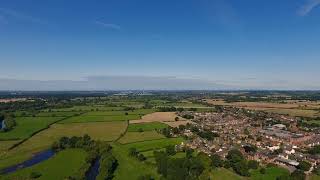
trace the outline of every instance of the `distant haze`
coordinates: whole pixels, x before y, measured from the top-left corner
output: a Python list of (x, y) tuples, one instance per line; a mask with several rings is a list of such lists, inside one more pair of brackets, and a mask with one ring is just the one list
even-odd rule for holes
[(316, 90), (320, 89), (320, 86), (305, 85), (303, 89), (298, 86), (293, 86), (289, 83), (285, 81), (273, 81), (269, 82), (263, 81), (257, 82), (254, 80), (249, 80), (241, 82), (224, 82), (219, 81), (217, 82), (193, 78), (193, 79), (170, 77), (158, 77), (136, 76), (91, 76), (93, 77), (88, 77), (83, 80), (73, 81), (75, 80), (27, 80), (5, 79), (0, 79), (0, 90), (17, 90), (38, 91), (81, 90), (235, 90), (250, 89), (254, 90), (258, 89), (265, 90)]
[(0, 90), (99, 90), (122, 89), (265, 89), (320, 90), (320, 0), (160, 0), (110, 0), (90, 1), (86, 0), (66, 1), (54, 0), (50, 1), (36, 0), (31, 1), (11, 0), (1, 0), (0, 5)]

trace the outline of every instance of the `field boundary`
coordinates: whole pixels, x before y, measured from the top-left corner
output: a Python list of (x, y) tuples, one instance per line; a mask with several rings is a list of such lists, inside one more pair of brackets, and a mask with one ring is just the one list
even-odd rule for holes
[[(7, 149), (10, 150), (11, 150), (17, 147), (31, 138), (37, 134), (45, 130), (49, 129), (52, 125), (57, 123), (58, 122), (65, 120), (69, 118), (73, 117), (75, 116), (69, 116), (67, 117), (66, 117), (51, 123), (46, 127), (37, 131), (33, 132), (30, 136), (24, 139), (13, 145), (9, 148)], [(82, 115), (81, 113), (80, 115)]]
[(119, 142), (118, 143), (122, 145), (128, 145), (138, 143), (144, 142), (155, 141), (159, 140), (168, 139), (168, 140), (171, 139), (175, 139), (176, 137), (171, 138), (163, 137), (165, 138), (160, 138), (147, 140), (137, 141), (123, 144)]
[(124, 137), (127, 132), (128, 132), (129, 124), (129, 120), (126, 120), (127, 124), (127, 126), (124, 132), (120, 134), (120, 136), (116, 139), (113, 141), (119, 143), (120, 144), (122, 144), (117, 141), (119, 140), (123, 137)]

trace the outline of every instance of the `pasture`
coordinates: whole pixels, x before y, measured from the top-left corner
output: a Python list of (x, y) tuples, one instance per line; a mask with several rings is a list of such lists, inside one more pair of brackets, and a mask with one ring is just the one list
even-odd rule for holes
[(287, 175), (290, 174), (289, 171), (283, 168), (279, 167), (268, 167), (270, 168), (266, 168), (266, 172), (265, 174), (261, 174), (259, 170), (255, 170), (251, 172), (251, 179), (254, 180), (266, 180), (275, 179), (279, 176), (283, 175)]
[(224, 168), (216, 168), (218, 169), (213, 169), (209, 174), (210, 178), (216, 180), (244, 180), (245, 178), (238, 175), (231, 171)]
[(142, 175), (148, 175), (146, 174), (152, 175), (156, 179), (160, 179), (159, 175), (157, 172), (156, 168), (140, 161), (133, 157), (130, 157), (129, 154), (128, 149), (124, 148), (120, 145), (113, 144), (113, 149), (112, 151), (119, 163), (119, 165), (115, 172), (115, 176), (114, 179), (117, 180), (127, 180), (129, 175), (131, 180), (132, 179), (137, 179)]
[(129, 132), (137, 132), (142, 130), (143, 131), (150, 131), (154, 130), (161, 129), (168, 127), (168, 125), (158, 122), (153, 122), (149, 123), (143, 123), (129, 124), (128, 131)]
[(0, 156), (1, 158), (1, 154), (5, 152), (6, 151), (15, 144), (19, 142), (21, 140), (13, 140), (9, 141), (0, 141)]
[(68, 149), (60, 152), (51, 158), (45, 161), (31, 167), (26, 168), (10, 174), (4, 176), (0, 178), (5, 180), (22, 179), (29, 179), (32, 172), (36, 172), (41, 174), (41, 176), (36, 179), (43, 180), (52, 180), (63, 179), (68, 176), (70, 176), (77, 172), (78, 169), (85, 163), (85, 159), (87, 155), (85, 151), (80, 149)]
[(71, 123), (81, 123), (98, 122), (115, 121), (124, 121), (134, 119), (138, 119), (141, 117), (138, 115), (119, 115), (101, 116), (102, 115), (96, 116), (92, 116), (84, 114), (84, 115), (79, 116), (75, 116), (67, 119), (60, 122), (58, 122), (62, 124)]
[(53, 124), (50, 128), (40, 132), (15, 148), (7, 152), (0, 157), (0, 169), (23, 161), (31, 157), (33, 154), (46, 149), (50, 147), (54, 141), (58, 140), (61, 136), (82, 136), (86, 134), (90, 135), (93, 139), (97, 140), (108, 141), (112, 141), (118, 138), (125, 130), (128, 124), (124, 121), (120, 122), (107, 122), (85, 123), (59, 124)]
[(236, 102), (228, 103), (222, 100), (216, 99), (206, 99), (205, 102), (215, 105), (231, 106), (253, 110), (258, 110), (273, 113), (283, 114), (292, 116), (311, 117), (315, 117), (320, 116), (320, 112), (316, 110), (320, 107), (319, 102), (312, 102), (306, 101), (300, 102), (296, 101), (284, 102), (253, 102)]
[(148, 141), (157, 139), (161, 139), (166, 138), (164, 135), (157, 133), (159, 132), (153, 131), (147, 131), (143, 132), (128, 132), (121, 138), (120, 138), (118, 142), (122, 144), (126, 144), (135, 142)]
[[(142, 118), (141, 119), (131, 120), (130, 123), (138, 123), (155, 122), (171, 122), (175, 121), (175, 118), (178, 117), (175, 113), (176, 112), (157, 112), (149, 114), (142, 116)], [(181, 120), (185, 120), (184, 118), (180, 117), (178, 118)]]
[(40, 130), (48, 127), (49, 125), (62, 119), (64, 117), (17, 117), (16, 120), (17, 125), (11, 130), (7, 132), (1, 132), (0, 135), (0, 140), (12, 140), (23, 139), (27, 138), (33, 134), (34, 133)]
[(158, 150), (165, 147), (169, 145), (175, 145), (179, 144), (184, 141), (183, 138), (163, 138), (165, 139), (154, 140), (139, 142), (122, 145), (122, 147), (126, 148), (128, 149), (133, 147), (137, 149), (137, 150), (142, 152), (145, 151), (149, 151)]

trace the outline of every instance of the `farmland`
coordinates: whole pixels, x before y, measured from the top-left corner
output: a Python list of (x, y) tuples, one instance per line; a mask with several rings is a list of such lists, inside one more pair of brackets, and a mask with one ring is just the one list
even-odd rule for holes
[[(195, 113), (205, 115), (211, 113), (217, 115), (218, 107), (208, 105), (188, 100), (177, 100), (149, 99), (149, 97), (135, 97), (130, 98), (120, 97), (77, 99), (76, 105), (71, 105), (55, 107), (46, 107), (40, 110), (28, 110), (24, 109), (15, 111), (16, 126), (9, 131), (0, 132), (0, 169), (21, 163), (33, 157), (40, 152), (51, 148), (54, 142), (58, 141), (62, 137), (77, 137), (88, 135), (95, 141), (106, 142), (112, 146), (112, 153), (118, 162), (113, 179), (122, 180), (129, 178), (134, 179), (141, 179), (141, 175), (151, 176), (156, 179), (164, 178), (157, 168), (159, 164), (155, 151), (168, 153), (170, 148), (174, 147), (178, 151), (167, 157), (179, 161), (187, 157), (185, 146), (195, 135), (186, 137), (182, 134), (173, 134), (172, 128), (179, 132), (181, 128), (196, 126), (194, 119), (190, 119), (183, 115)], [(63, 179), (74, 174), (82, 165), (87, 155), (82, 149), (67, 149), (61, 151), (51, 158), (33, 166), (2, 176), (1, 179), (27, 179), (33, 171), (41, 174), (40, 179)], [(254, 180), (263, 179), (269, 180), (274, 179), (281, 175), (289, 175), (287, 171), (281, 168), (273, 167), (266, 168), (265, 174), (261, 174), (259, 169), (250, 171), (250, 177), (239, 176), (232, 168), (217, 167), (212, 169), (209, 157), (201, 157), (201, 150), (196, 149), (190, 155), (196, 159), (201, 159), (205, 169), (199, 177), (210, 177), (214, 179), (250, 179)], [(214, 103), (228, 107), (235, 106), (275, 113), (309, 117), (317, 117), (318, 109), (315, 103), (303, 107), (295, 102), (284, 104), (272, 102), (237, 102), (215, 101)], [(140, 156), (130, 155), (132, 148), (145, 159), (140, 160)], [(318, 123), (317, 119), (310, 118), (307, 122), (311, 124)], [(51, 167), (47, 172), (44, 167)], [(172, 130), (169, 134), (164, 130)], [(164, 111), (161, 107), (167, 107)], [(191, 133), (195, 129), (189, 129)], [(201, 142), (198, 146), (204, 146)], [(63, 164), (63, 160), (69, 162)], [(209, 134), (202, 134), (204, 137)]]
[(86, 157), (86, 152), (80, 149), (71, 149), (69, 150), (65, 150), (59, 153), (50, 159), (31, 167), (21, 170), (7, 176), (1, 177), (1, 178), (6, 180), (19, 179), (27, 179), (29, 178), (31, 173), (33, 172), (40, 173), (41, 176), (37, 179), (44, 180), (50, 180), (63, 179), (68, 176), (73, 175), (81, 166), (84, 162)]
[(64, 117), (18, 117), (16, 120), (17, 124), (16, 128), (15, 128), (11, 131), (3, 133), (0, 133), (0, 140), (8, 140), (23, 139), (28, 137), (34, 133), (38, 131), (47, 127), (51, 124), (62, 119)]
[(283, 114), (292, 116), (307, 117), (315, 117), (320, 116), (320, 111), (319, 113), (320, 106), (320, 102), (299, 101), (295, 101), (267, 102), (227, 102), (223, 100), (211, 99), (205, 99), (204, 101), (210, 104), (214, 105), (231, 106), (243, 108), (253, 110), (259, 110), (274, 113)]
[(166, 128), (167, 126), (168, 125), (158, 122), (152, 122), (148, 123), (143, 123), (129, 124), (128, 131), (131, 132), (146, 131), (150, 131), (158, 129)]
[(120, 138), (118, 142), (122, 144), (126, 144), (136, 142), (143, 141), (147, 141), (157, 139), (162, 139), (166, 137), (162, 135), (155, 131), (147, 131), (145, 132), (128, 132), (121, 138)]
[(141, 117), (138, 115), (118, 115), (104, 116), (98, 115), (100, 116), (92, 116), (84, 114), (84, 115), (72, 117), (67, 119), (60, 122), (58, 122), (62, 124), (73, 123), (82, 123), (95, 122), (99, 122), (116, 121), (124, 121), (134, 119), (138, 119)]

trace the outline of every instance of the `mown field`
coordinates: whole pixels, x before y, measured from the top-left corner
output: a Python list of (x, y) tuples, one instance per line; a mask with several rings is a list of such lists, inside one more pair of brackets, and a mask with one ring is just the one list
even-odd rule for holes
[(128, 128), (128, 131), (131, 132), (145, 131), (160, 130), (160, 129), (168, 127), (168, 125), (158, 122), (152, 122), (148, 123), (144, 123), (130, 124)]
[(127, 126), (127, 122), (124, 121), (120, 122), (106, 122), (84, 123), (60, 124), (55, 124), (49, 128), (37, 134), (26, 141), (17, 147), (5, 153), (0, 156), (0, 169), (8, 166), (13, 165), (28, 159), (35, 153), (39, 152), (48, 148), (52, 145), (52, 143), (58, 139), (63, 136), (82, 136), (86, 134), (90, 135), (93, 139), (105, 141), (112, 141), (117, 139), (125, 130)]
[[(13, 130), (6, 133), (0, 133), (0, 139), (13, 139), (9, 141), (0, 141), (0, 169), (23, 162), (31, 157), (36, 153), (50, 148), (53, 142), (64, 136), (81, 136), (87, 134), (96, 140), (106, 141), (110, 142), (113, 148), (112, 151), (119, 163), (114, 175), (115, 180), (137, 179), (142, 175), (151, 175), (156, 179), (160, 179), (160, 175), (158, 174), (153, 153), (156, 150), (165, 150), (165, 146), (181, 144), (185, 140), (181, 137), (175, 138), (167, 138), (156, 131), (169, 126), (173, 126), (189, 122), (179, 116), (179, 121), (175, 121), (176, 114), (171, 112), (156, 112), (156, 109), (138, 109), (131, 111), (125, 111), (124, 109), (129, 106), (139, 108), (143, 106), (145, 102), (135, 101), (126, 101), (120, 100), (112, 103), (118, 106), (92, 105), (76, 106), (68, 108), (52, 109), (46, 109), (36, 114), (35, 117), (30, 116), (26, 117), (17, 117), (17, 125)], [(45, 180), (51, 180), (62, 179), (76, 172), (84, 162), (87, 154), (83, 150), (77, 149), (69, 149), (60, 152), (53, 157), (29, 168), (22, 169), (8, 175), (0, 177), (0, 179), (10, 180), (29, 178), (31, 172), (39, 172), (42, 176), (38, 179)], [(183, 101), (175, 103), (163, 100), (155, 100), (148, 103), (158, 106), (197, 107), (205, 111), (210, 111), (215, 108), (208, 108), (200, 104), (195, 104), (187, 101)], [(223, 168), (219, 169), (211, 169), (208, 175), (213, 179), (229, 180), (238, 179), (245, 179), (229, 170)], [(262, 175), (257, 171), (253, 171), (251, 179), (271, 179), (284, 172), (283, 169), (267, 169), (266, 174)], [(129, 156), (129, 148), (135, 148), (141, 153), (147, 157), (146, 161), (141, 162), (137, 158)], [(9, 147), (24, 139), (28, 139), (14, 149), (8, 150)], [(184, 152), (179, 152), (172, 157), (177, 158), (186, 157)], [(39, 131), (31, 137), (33, 133)]]
[(33, 172), (39, 173), (42, 175), (36, 179), (43, 180), (61, 180), (68, 176), (70, 176), (76, 173), (85, 162), (85, 157), (86, 159), (87, 154), (84, 150), (78, 149), (68, 149), (63, 151), (62, 151), (55, 155), (51, 158), (45, 161), (35, 165), (31, 167), (26, 168), (2, 177), (0, 176), (1, 179), (6, 180), (31, 179), (29, 175)]
[(277, 102), (268, 103), (270, 102), (235, 102), (229, 103), (222, 100), (207, 99), (206, 102), (213, 105), (233, 106), (236, 107), (249, 109), (254, 110), (259, 110), (273, 113), (284, 114), (292, 116), (309, 117), (316, 117), (320, 116), (320, 103), (318, 102), (296, 102), (296, 101), (288, 103), (281, 102), (275, 103)]
[(85, 123), (98, 122), (115, 121), (124, 121), (129, 120), (140, 119), (141, 116), (139, 115), (119, 115), (101, 116), (102, 115), (97, 116), (93, 116), (84, 114), (84, 115), (72, 117), (67, 119), (60, 122), (59, 122), (60, 124), (73, 123)]
[(6, 132), (1, 132), (0, 135), (0, 140), (10, 140), (23, 139), (28, 137), (34, 133), (40, 130), (49, 127), (47, 126), (62, 119), (64, 117), (19, 117), (15, 119), (17, 124), (16, 126), (13, 130)]
[(144, 132), (128, 132), (121, 138), (120, 138), (118, 142), (122, 144), (126, 144), (136, 142), (143, 141), (147, 141), (151, 140), (167, 138), (163, 135), (158, 133), (159, 132), (153, 131), (146, 131)]

